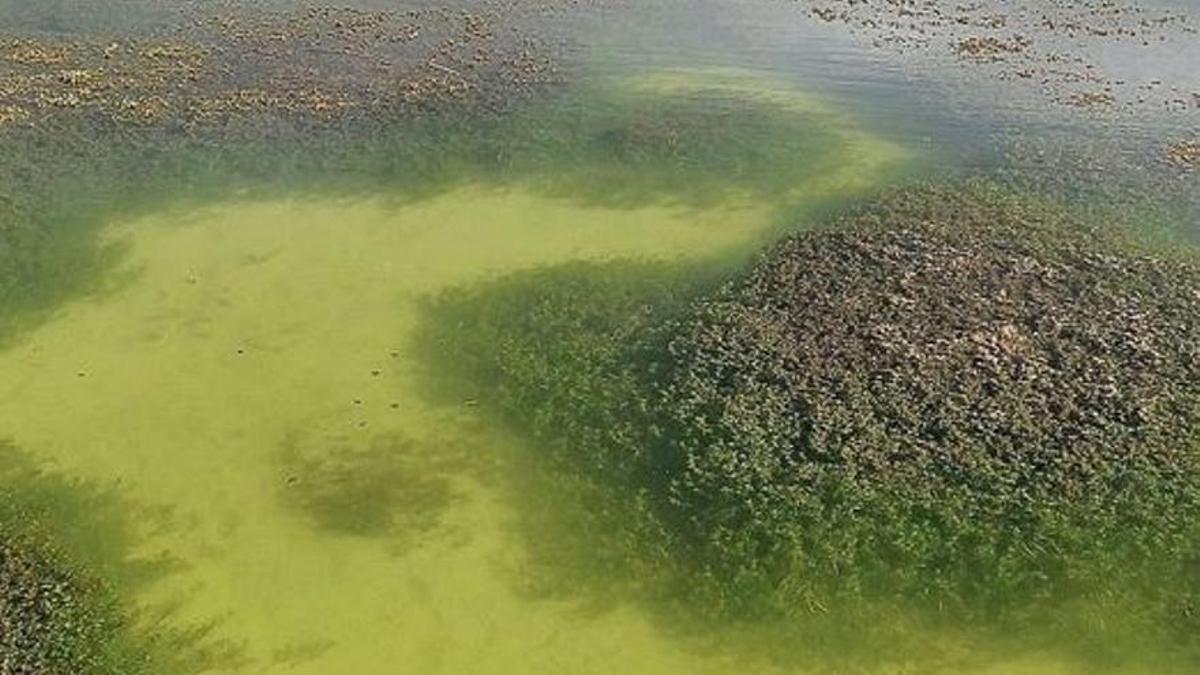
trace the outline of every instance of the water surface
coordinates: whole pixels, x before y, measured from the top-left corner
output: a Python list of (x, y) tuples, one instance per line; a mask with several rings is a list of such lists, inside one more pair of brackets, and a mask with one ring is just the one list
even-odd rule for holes
[[(573, 60), (571, 95), (479, 128), (481, 139), (425, 128), (419, 143), (445, 148), (437, 179), (422, 184), (421, 165), (390, 166), (400, 177), (379, 178), (380, 158), (343, 158), (328, 176), (307, 169), (312, 153), (282, 145), (268, 176), (246, 177), (208, 192), (192, 189), (227, 169), (220, 157), (155, 184), (148, 208), (114, 209), (95, 227), (96, 244), (113, 255), (95, 289), (50, 305), (0, 352), (0, 433), (45, 468), (90, 483), (114, 487), (131, 502), (164, 511), (167, 525), (137, 541), (136, 556), (171, 558), (174, 568), (130, 601), (176, 626), (206, 626), (198, 641), (229, 648), (213, 672), (314, 673), (670, 673), (803, 672), (771, 641), (742, 626), (691, 631), (665, 627), (660, 609), (622, 596), (598, 607), (585, 594), (533, 592), (545, 571), (526, 524), (578, 506), (519, 495), (518, 474), (541, 452), (536, 443), (484, 413), (478, 399), (436, 399), (420, 384), (433, 364), (413, 345), (427, 300), (449, 289), (487, 285), (510, 274), (580, 261), (627, 260), (720, 269), (743, 262), (775, 237), (939, 161), (950, 171), (1000, 163), (1013, 136), (1084, 138), (1097, 129), (1121, 138), (1106, 175), (1137, 174), (1162, 139), (1195, 122), (1194, 116), (1126, 115), (1115, 121), (1048, 108), (1036, 92), (985, 81), (949, 65), (899, 57), (781, 2), (599, 6), (529, 15), (564, 34)], [(0, 1), (16, 29), (65, 35), (84, 30), (65, 6)], [(1062, 655), (1018, 654), (984, 661), (975, 673), (1087, 673)], [(106, 13), (101, 31), (162, 31), (173, 19), (133, 3), (127, 12)], [(931, 651), (954, 655), (978, 648), (962, 636), (930, 635)], [(1120, 77), (1137, 75), (1121, 51), (1098, 55)], [(558, 570), (554, 574), (588, 587), (590, 570)], [(753, 150), (744, 161), (728, 152), (730, 140)], [(1190, 78), (1185, 50), (1173, 65), (1181, 78)], [(901, 661), (884, 672), (925, 672)], [(711, 114), (685, 118), (696, 100)], [(1139, 66), (1152, 74), (1167, 66), (1154, 59)]]

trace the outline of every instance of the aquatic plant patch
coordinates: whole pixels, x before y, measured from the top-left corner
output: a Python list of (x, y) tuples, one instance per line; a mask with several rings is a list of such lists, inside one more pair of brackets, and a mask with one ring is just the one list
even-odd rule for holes
[(484, 3), (472, 10), (430, 7), (405, 11), (370, 11), (347, 8), (314, 8), (286, 11), (236, 5), (195, 7), (181, 2), (170, 11), (172, 28), (143, 35), (128, 31), (119, 37), (107, 32), (0, 34), (0, 126), (81, 112), (124, 125), (186, 127), (223, 125), (240, 115), (278, 115), (330, 122), (354, 112), (394, 113), (447, 100), (483, 98), (496, 105), (514, 88), (535, 87), (557, 79), (551, 48), (521, 28), (522, 6)]
[(540, 595), (580, 597), (592, 604), (620, 602), (634, 586), (660, 597), (674, 592), (670, 537), (653, 511), (651, 489), (661, 477), (649, 473), (648, 442), (656, 423), (655, 391), (661, 343), (653, 337), (694, 298), (715, 287), (722, 275), (720, 268), (649, 261), (615, 260), (559, 264), (512, 274), (486, 283), (446, 290), (425, 301), (424, 320), (414, 340), (414, 351), (427, 366), (420, 375), (426, 397), (451, 405), (476, 404), (493, 424), (509, 426), (537, 438), (537, 455), (511, 457), (509, 489), (517, 506), (517, 529), (529, 553), (527, 591)]
[(647, 378), (652, 350), (638, 356), (645, 335), (686, 304), (686, 299), (710, 282), (692, 278), (672, 265), (650, 262), (621, 261), (604, 263), (579, 262), (518, 273), (481, 286), (451, 289), (426, 302), (427, 323), (415, 342), (437, 367), (426, 375), (431, 395), (444, 400), (489, 402), (503, 413), (531, 427), (571, 464), (588, 465), (602, 475), (625, 476), (642, 462), (634, 456), (622, 457), (623, 451), (641, 455), (644, 449), (633, 443), (615, 449), (607, 446), (610, 435), (640, 438), (635, 411), (645, 412), (645, 391), (654, 384)]
[[(8, 339), (66, 299), (106, 287), (104, 277), (118, 251), (98, 246), (95, 232), (112, 215), (255, 189), (297, 190), (320, 183), (325, 191), (346, 189), (345, 182), (330, 184), (329, 169), (349, 169), (356, 187), (404, 176), (408, 187), (447, 183), (447, 171), (461, 156), (445, 157), (444, 137), (413, 142), (413, 136), (436, 126), (465, 136), (473, 123), (486, 128), (491, 116), (558, 83), (549, 51), (510, 22), (522, 24), (526, 11), (513, 5), (478, 7), (471, 11), (432, 7), (407, 12), (320, 8), (279, 12), (240, 5), (195, 7), (187, 3), (153, 5), (167, 28), (121, 35), (83, 30), (0, 32), (0, 239), (0, 343)], [(147, 10), (140, 3), (103, 18)], [(38, 11), (31, 7), (28, 20), (36, 25)], [(367, 146), (373, 162), (358, 153)], [(50, 9), (50, 18), (69, 9)]]
[(96, 594), (36, 550), (29, 550), (22, 543), (0, 539), (0, 672), (6, 675), (31, 672), (97, 672), (98, 663), (103, 659), (104, 643), (120, 629), (121, 615), (95, 598)]
[(209, 642), (202, 624), (169, 628), (148, 620), (133, 606), (130, 593), (171, 571), (171, 560), (133, 555), (134, 538), (142, 529), (154, 524), (161, 514), (141, 513), (135, 514), (117, 493), (45, 471), (14, 447), (0, 441), (0, 675), (36, 673), (84, 673), (97, 675), (170, 672), (197, 673), (213, 667), (228, 667), (238, 661), (235, 647)]
[[(670, 497), (710, 553), (724, 576), (767, 573), (772, 588), (791, 575), (874, 594), (928, 599), (943, 608), (958, 602), (991, 610), (1078, 583), (1073, 559), (1129, 557), (1132, 566), (1187, 552), (1197, 513), (1196, 423), (1200, 274), (1194, 264), (1124, 251), (1113, 235), (1085, 227), (1049, 207), (983, 187), (905, 192), (838, 226), (792, 238), (772, 251), (738, 287), (700, 305), (669, 346), (673, 383), (666, 396), (675, 435), (662, 462), (678, 473)], [(772, 551), (773, 564), (736, 562), (744, 551)]]
[(1188, 168), (1200, 166), (1200, 141), (1194, 141), (1187, 140), (1174, 143), (1167, 147), (1166, 153), (1168, 160), (1177, 166), (1184, 168)]
[(1200, 99), (1190, 95), (1185, 84), (1147, 78), (1136, 80), (1110, 73), (1097, 58), (1096, 47), (1128, 45), (1151, 51), (1194, 42), (1197, 29), (1187, 11), (1128, 0), (1101, 2), (1057, 0), (1019, 5), (991, 0), (953, 5), (935, 0), (875, 3), (852, 0), (805, 0), (797, 4), (821, 21), (843, 24), (879, 49), (901, 54), (947, 54), (1015, 87), (1030, 86), (1055, 103), (1079, 107), (1116, 106), (1129, 110), (1151, 110), (1151, 104), (1179, 111), (1195, 110)]

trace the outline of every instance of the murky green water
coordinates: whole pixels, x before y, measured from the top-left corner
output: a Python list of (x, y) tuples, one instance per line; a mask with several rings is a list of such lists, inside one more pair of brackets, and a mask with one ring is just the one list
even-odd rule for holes
[[(520, 574), (521, 549), (507, 536), (508, 507), (477, 475), (495, 470), (516, 441), (477, 423), (468, 407), (431, 407), (413, 388), (415, 357), (404, 347), (418, 318), (413, 302), (423, 294), (499, 273), (574, 258), (713, 253), (761, 230), (768, 221), (759, 209), (736, 208), (699, 219), (686, 209), (650, 208), (627, 211), (589, 209), (520, 192), (467, 188), (419, 205), (397, 209), (372, 198), (348, 202), (295, 200), (215, 206), (184, 216), (156, 216), (113, 225), (106, 235), (128, 241), (129, 284), (103, 301), (74, 303), (3, 359), (4, 416), (18, 445), (74, 475), (120, 484), (138, 502), (171, 506), (179, 525), (144, 545), (167, 551), (187, 564), (148, 592), (146, 603), (181, 601), (180, 620), (221, 619), (214, 637), (245, 643), (247, 659), (289, 672), (392, 672), (398, 665), (416, 672), (523, 672), (540, 661), (550, 670), (608, 671), (617, 652), (628, 669), (688, 668), (685, 656), (663, 648), (643, 618), (626, 609), (597, 619), (573, 617), (570, 606), (524, 601), (511, 587), (511, 576)], [(531, 662), (531, 643), (550, 644)]]
[[(178, 156), (135, 180), (116, 174), (90, 181), (87, 165), (52, 186), (64, 199), (44, 216), (84, 230), (90, 248), (63, 266), (92, 267), (86, 281), (35, 269), (23, 278), (35, 308), (13, 299), (8, 340), (0, 354), (0, 437), (47, 474), (110, 493), (130, 521), (128, 547), (115, 557), (163, 563), (127, 594), (142, 620), (180, 637), (175, 648), (199, 671), (241, 673), (695, 673), (813, 672), (805, 657), (843, 647), (777, 639), (770, 628), (704, 623), (694, 629), (669, 625), (667, 604), (616, 592), (603, 603), (588, 591), (605, 573), (544, 552), (579, 543), (558, 531), (581, 506), (561, 491), (529, 495), (543, 447), (488, 412), (485, 400), (432, 394), (429, 373), (443, 367), (417, 346), (430, 299), (455, 289), (482, 288), (508, 275), (581, 261), (659, 263), (715, 272), (743, 262), (778, 235), (953, 154), (926, 141), (939, 124), (905, 119), (900, 98), (887, 105), (892, 76), (881, 76), (875, 88), (780, 76), (796, 53), (755, 54), (772, 65), (733, 63), (732, 49), (713, 50), (714, 68), (679, 67), (691, 52), (676, 47), (667, 58), (628, 54), (627, 36), (598, 39), (586, 58), (620, 70), (644, 59), (636, 75), (592, 75), (549, 103), (532, 104), (498, 122), (420, 126), (380, 141), (396, 151), (330, 152), (284, 143), (266, 150), (229, 148)], [(988, 646), (948, 631), (918, 636), (950, 671), (1001, 674), (1090, 672), (1057, 653), (968, 658)], [(880, 672), (927, 673), (928, 664), (908, 656)], [(966, 137), (979, 126), (958, 118), (947, 137)], [(854, 95), (879, 102), (877, 109), (855, 106)], [(80, 550), (102, 547), (75, 535)], [(870, 72), (858, 61), (843, 72)], [(777, 30), (755, 23), (760, 37)]]
[[(138, 542), (136, 554), (167, 555), (180, 564), (137, 598), (150, 611), (169, 605), (180, 625), (214, 623), (203, 643), (232, 645), (250, 672), (727, 672), (733, 662), (695, 653), (663, 636), (649, 617), (631, 605), (588, 611), (569, 599), (543, 600), (522, 592), (528, 565), (503, 478), (513, 461), (537, 449), (477, 415), (474, 401), (430, 403), (417, 386), (420, 357), (410, 348), (422, 300), (445, 289), (485, 282), (508, 273), (583, 259), (724, 260), (740, 258), (779, 227), (782, 212), (861, 194), (908, 162), (910, 152), (870, 134), (800, 91), (738, 73), (684, 73), (632, 79), (624, 87), (678, 100), (709, 90), (730, 101), (743, 96), (801, 116), (836, 154), (815, 147), (813, 157), (780, 154), (772, 171), (805, 177), (762, 196), (755, 184), (712, 187), (702, 196), (690, 191), (710, 174), (680, 175), (681, 184), (649, 185), (633, 160), (565, 140), (550, 152), (580, 152), (557, 176), (514, 168), (530, 178), (506, 186), (468, 180), (435, 196), (409, 201), (387, 192), (341, 197), (244, 198), (112, 220), (100, 230), (101, 244), (122, 250), (109, 292), (68, 303), (0, 356), (0, 412), (8, 437), (27, 454), (65, 474), (119, 487), (126, 500), (170, 510), (166, 530)], [(618, 104), (617, 120), (632, 113)]]

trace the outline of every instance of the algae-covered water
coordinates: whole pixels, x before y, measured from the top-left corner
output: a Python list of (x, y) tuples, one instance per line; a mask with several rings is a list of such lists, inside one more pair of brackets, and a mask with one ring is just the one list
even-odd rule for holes
[[(515, 456), (536, 450), (478, 415), (475, 401), (430, 402), (417, 385), (423, 364), (410, 343), (422, 320), (421, 301), (445, 289), (488, 282), (509, 273), (583, 260), (727, 261), (739, 258), (778, 227), (781, 211), (857, 195), (903, 165), (907, 151), (831, 114), (803, 93), (721, 73), (684, 73), (620, 85), (670, 98), (674, 89), (710, 88), (725, 100), (747, 95), (802, 115), (816, 144), (812, 156), (783, 156), (778, 171), (811, 174), (764, 200), (753, 185), (691, 198), (692, 177), (683, 176), (685, 192), (647, 184), (635, 167), (582, 153), (556, 176), (532, 176), (505, 186), (467, 178), (435, 196), (411, 200), (403, 192), (321, 196), (233, 197), (204, 205), (165, 206), (151, 214), (103, 223), (98, 245), (121, 250), (105, 291), (66, 303), (0, 357), (4, 432), (24, 453), (64, 474), (119, 488), (125, 500), (170, 511), (163, 531), (137, 541), (131, 555), (169, 556), (179, 567), (144, 589), (136, 601), (151, 611), (170, 605), (172, 622), (211, 626), (201, 642), (228, 646), (249, 671), (260, 672), (723, 672), (730, 662), (692, 654), (662, 637), (649, 618), (628, 605), (587, 612), (568, 600), (540, 600), (521, 591), (527, 566), (504, 476)], [(571, 138), (549, 152), (574, 152)]]
[(431, 406), (414, 387), (418, 362), (406, 345), (420, 316), (415, 302), (424, 294), (505, 272), (572, 259), (713, 254), (759, 232), (770, 222), (761, 209), (732, 207), (697, 220), (689, 209), (654, 207), (624, 211), (588, 208), (523, 192), (467, 187), (418, 205), (398, 207), (376, 198), (235, 203), (114, 223), (105, 234), (129, 246), (123, 268), (132, 278), (103, 299), (73, 303), (5, 355), (3, 405), (9, 434), (23, 449), (73, 475), (120, 484), (129, 499), (170, 507), (176, 524), (141, 545), (177, 557), (185, 566), (146, 591), (145, 603), (179, 601), (180, 621), (219, 619), (211, 638), (243, 643), (250, 663), (284, 672), (445, 672), (608, 671), (616, 664), (633, 671), (692, 670), (698, 662), (661, 643), (645, 619), (628, 609), (581, 617), (569, 604), (530, 601), (514, 590), (512, 580), (522, 574), (522, 550), (509, 532), (513, 516), (502, 495), (487, 485), (517, 441), (478, 422), (469, 406)]
[[(353, 112), (334, 119), (317, 99), (254, 98), (249, 114), (283, 118), (260, 126), (148, 117), (132, 127), (115, 117), (103, 86), (39, 109), (32, 87), (76, 86), (62, 40), (83, 39), (75, 7), (0, 2), (20, 39), (58, 40), (60, 53), (4, 41), (10, 68), (0, 82), (0, 143), (9, 152), (0, 192), (0, 224), (16, 234), (1, 241), (0, 434), (8, 532), (37, 531), (73, 570), (110, 590), (133, 635), (92, 664), (136, 663), (152, 672), (277, 673), (615, 673), (872, 672), (1085, 673), (1098, 666), (1071, 649), (1039, 644), (1025, 651), (1001, 639), (881, 614), (909, 639), (891, 655), (875, 641), (794, 629), (779, 621), (712, 614), (653, 584), (615, 543), (641, 536), (614, 528), (587, 485), (547, 460), (561, 449), (511, 415), (513, 402), (537, 414), (541, 394), (587, 369), (563, 362), (539, 365), (531, 391), (491, 376), (463, 385), (460, 371), (486, 354), (558, 353), (533, 327), (529, 345), (489, 341), (480, 325), (437, 310), (466, 296), (514, 317), (537, 299), (502, 295), (516, 279), (592, 296), (614, 286), (618, 305), (639, 313), (646, 283), (675, 308), (740, 268), (773, 241), (904, 179), (1000, 161), (996, 138), (1051, 123), (992, 108), (987, 122), (974, 118), (977, 92), (951, 100), (936, 93), (961, 84), (894, 64), (806, 14), (705, 7), (737, 18), (729, 29), (673, 7), (520, 8), (544, 38), (557, 25), (569, 39), (560, 71), (501, 104), (456, 98), (465, 67), (440, 46), (421, 86), (450, 90), (451, 99), (396, 112), (362, 103), (382, 96), (372, 75), (338, 74), (328, 94)], [(131, 3), (96, 19), (100, 58), (112, 60), (123, 31), (174, 41), (173, 14)], [(167, 110), (209, 110), (182, 86), (154, 90)], [(1154, 657), (1125, 653), (1114, 670), (1165, 673)], [(447, 331), (485, 336), (449, 359), (438, 336)], [(225, 65), (213, 81), (241, 92), (248, 74)], [(1181, 181), (1157, 206), (1185, 209), (1191, 185)], [(1043, 152), (1021, 169), (1062, 176)], [(305, 87), (288, 75), (267, 75), (264, 87)], [(792, 41), (803, 35), (823, 36), (807, 54)], [(1121, 164), (1112, 182), (1145, 178)], [(770, 21), (792, 16), (797, 33)], [(317, 121), (292, 119), (306, 105)], [(760, 50), (739, 50), (748, 33)]]

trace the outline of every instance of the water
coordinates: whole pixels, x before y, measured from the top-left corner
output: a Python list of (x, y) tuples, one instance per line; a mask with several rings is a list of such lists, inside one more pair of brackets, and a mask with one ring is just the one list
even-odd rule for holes
[[(1032, 92), (1007, 101), (996, 84), (979, 85), (954, 67), (897, 57), (779, 2), (752, 5), (657, 3), (647, 8), (589, 4), (570, 10), (523, 7), (522, 24), (565, 39), (571, 94), (490, 118), (356, 135), (353, 119), (334, 132), (281, 131), (281, 143), (177, 146), (178, 138), (146, 130), (150, 170), (99, 150), (50, 178), (13, 183), (47, 189), (31, 207), (59, 239), (17, 250), (45, 251), (53, 271), (22, 271), (0, 362), (0, 434), (34, 465), (83, 489), (111, 490), (131, 520), (125, 560), (161, 560), (163, 569), (125, 595), (145, 626), (172, 634), (190, 670), (237, 673), (644, 673), (815, 672), (801, 643), (783, 649), (770, 628), (733, 624), (669, 625), (676, 608), (621, 591), (600, 602), (587, 590), (606, 576), (554, 551), (578, 545), (569, 490), (536, 494), (540, 443), (496, 418), (482, 398), (432, 395), (429, 374), (443, 368), (419, 344), (431, 300), (456, 289), (485, 288), (512, 275), (584, 261), (719, 270), (736, 267), (782, 233), (915, 173), (995, 164), (1012, 135), (1079, 138), (1108, 123), (1046, 107)], [(1083, 673), (1086, 667), (1059, 653), (977, 657), (988, 645), (947, 632), (927, 636), (947, 673)], [(1139, 172), (1153, 142), (1195, 122), (1193, 114), (1133, 120), (1109, 179)], [(88, 31), (58, 6), (0, 1), (15, 34)], [(100, 34), (162, 33), (176, 15), (134, 3), (105, 15)], [(878, 672), (928, 672), (929, 664), (909, 655)], [(48, 194), (67, 195), (50, 210)]]
[[(110, 292), (68, 304), (6, 352), (0, 363), (5, 430), (23, 450), (69, 474), (116, 485), (135, 503), (169, 506), (174, 525), (140, 546), (181, 561), (183, 565), (140, 599), (150, 607), (179, 603), (174, 621), (199, 623), (219, 619), (208, 641), (236, 644), (250, 666), (283, 672), (451, 672), (608, 671), (616, 664), (633, 672), (720, 670), (724, 667), (664, 641), (647, 618), (627, 606), (589, 617), (569, 602), (537, 602), (513, 589), (522, 572), (522, 548), (510, 531), (514, 517), (492, 484), (518, 439), (481, 423), (469, 402), (431, 406), (414, 384), (421, 365), (408, 344), (420, 319), (419, 300), (441, 290), (569, 260), (706, 258), (739, 255), (775, 227), (778, 205), (733, 195), (702, 208), (654, 199), (638, 205), (598, 205), (533, 186), (466, 185), (407, 205), (384, 196), (248, 198), (112, 221), (102, 229), (101, 242), (123, 250)], [(866, 190), (905, 156), (899, 147), (842, 124), (831, 129), (852, 145), (854, 161), (836, 160), (818, 175), (791, 187), (781, 203), (813, 203)], [(728, 87), (728, 74), (684, 74), (634, 84), (659, 90), (693, 86)], [(747, 84), (743, 76), (730, 94), (750, 90), (807, 111), (813, 105), (799, 93)], [(406, 482), (400, 486), (371, 484), (373, 471)]]
[[(472, 421), (471, 410), (431, 407), (412, 388), (414, 357), (404, 348), (417, 317), (412, 302), (423, 294), (500, 272), (578, 257), (711, 251), (730, 241), (708, 236), (715, 225), (663, 208), (630, 213), (581, 209), (526, 195), (466, 189), (418, 206), (392, 210), (372, 199), (349, 203), (301, 200), (211, 207), (180, 222), (163, 215), (114, 226), (109, 236), (127, 238), (135, 281), (108, 300), (72, 306), (7, 356), (3, 365), (4, 415), (20, 445), (74, 474), (122, 484), (137, 502), (171, 505), (181, 523), (172, 535), (146, 543), (188, 563), (150, 594), (149, 603), (183, 597), (183, 620), (221, 617), (217, 636), (246, 644), (248, 659), (292, 672), (387, 672), (399, 664), (419, 672), (522, 672), (531, 665), (524, 645), (560, 638), (562, 643), (537, 660), (591, 673), (610, 668), (609, 650), (628, 649), (625, 633), (648, 645), (630, 655), (629, 668), (650, 672), (662, 658), (644, 621), (620, 615), (595, 621), (571, 620), (569, 608), (523, 602), (508, 583), (521, 554), (506, 535), (505, 505), (473, 476), (501, 459), (511, 440)], [(356, 528), (308, 522), (304, 508), (289, 507), (288, 493), (322, 480), (328, 453), (363, 452), (393, 436), (405, 440), (388, 460), (413, 479), (434, 481), (446, 495), (430, 504), (410, 504), (407, 486), (385, 508), (404, 520), (409, 509), (429, 509), (430, 528)], [(762, 226), (762, 216), (751, 211), (721, 215), (720, 226), (743, 222), (743, 234)], [(292, 439), (319, 464), (311, 467), (286, 452)], [(341, 501), (373, 498), (353, 483)]]

